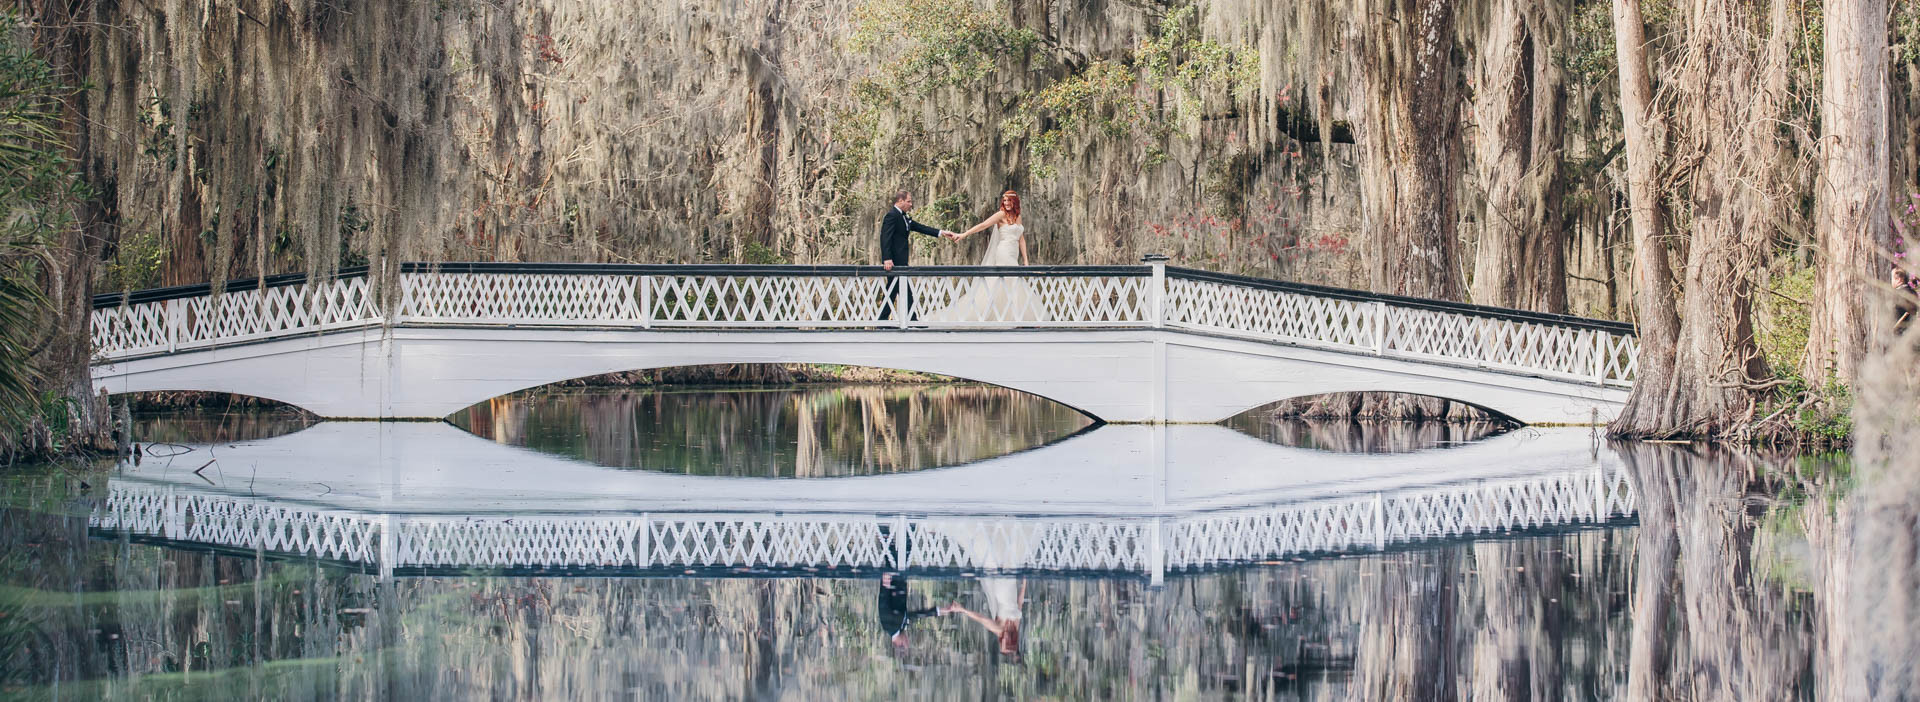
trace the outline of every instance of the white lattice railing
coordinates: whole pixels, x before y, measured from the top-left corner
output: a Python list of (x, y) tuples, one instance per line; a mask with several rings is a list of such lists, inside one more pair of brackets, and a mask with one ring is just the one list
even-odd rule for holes
[(1339, 291), (1339, 295), (1319, 294), (1304, 286), (1257, 285), (1223, 276), (1176, 276), (1167, 280), (1163, 318), (1168, 327), (1392, 357), (1466, 365), (1599, 384), (1630, 386), (1637, 367), (1637, 338), (1620, 325), (1455, 305), (1425, 303), (1417, 306), (1392, 298)]
[[(1625, 324), (1426, 301), (1172, 269), (1163, 266), (903, 269), (890, 277), (873, 268), (849, 267), (445, 264), (436, 266), (408, 264), (400, 275), (393, 324), (810, 329), (912, 326), (930, 328), (1166, 328), (1415, 360), (1471, 366), (1597, 384), (1630, 386), (1636, 370), (1637, 341)], [(113, 359), (382, 323), (382, 314), (362, 272), (308, 284), (286, 279), (255, 283), (216, 296), (203, 289), (162, 290), (98, 298), (91, 323), (96, 354)]]
[(97, 302), (91, 317), (92, 339), (95, 353), (115, 357), (160, 353), (354, 327), (377, 323), (381, 321), (366, 278), (353, 275), (307, 284), (280, 285), (228, 290), (220, 295), (203, 294), (150, 301), (102, 305)]
[(1633, 513), (1635, 500), (1631, 479), (1623, 469), (1611, 468), (1563, 473), (1534, 478), (1485, 482), (1297, 504), (1277, 508), (1194, 517), (1173, 522), (1167, 529), (1167, 568), (1195, 568), (1297, 555), (1384, 549), (1389, 546), (1464, 535), (1524, 531), (1562, 525), (1602, 522)]
[(90, 527), (179, 541), (359, 563), (378, 563), (381, 555), (379, 549), (383, 518), (350, 511), (318, 509), (263, 500), (193, 493), (161, 487), (131, 487), (114, 484), (105, 503), (95, 509), (89, 520)]
[(689, 267), (689, 273), (547, 273), (425, 270), (404, 274), (400, 322), (469, 324), (560, 325), (605, 325), (650, 328), (746, 327), (751, 328), (829, 328), (915, 325), (931, 328), (1144, 326), (1150, 322), (1149, 279), (1140, 270), (1076, 269), (1063, 276), (1058, 269), (1036, 269), (1040, 274), (985, 275), (985, 271), (941, 274), (922, 271), (894, 278), (894, 305), (912, 312), (897, 317), (888, 311), (889, 278), (838, 271), (816, 275), (737, 267)]
[(1634, 497), (1630, 480), (1621, 468), (1598, 469), (1281, 505), (1249, 510), (1168, 517), (1056, 518), (965, 516), (662, 514), (587, 516), (454, 516), (379, 515), (284, 504), (256, 498), (208, 495), (168, 487), (114, 483), (89, 526), (176, 541), (358, 563), (387, 572), (397, 569), (436, 570), (741, 568), (804, 572), (810, 569), (890, 569), (944, 572), (1116, 572), (1154, 574), (1303, 555), (1366, 551), (1442, 538), (1603, 522), (1632, 513)]

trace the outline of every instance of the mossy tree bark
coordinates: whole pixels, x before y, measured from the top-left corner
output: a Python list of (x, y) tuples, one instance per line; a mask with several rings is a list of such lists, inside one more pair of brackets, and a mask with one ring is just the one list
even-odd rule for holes
[[(749, 98), (751, 119), (749, 137), (758, 147), (758, 168), (743, 239), (760, 247), (757, 253), (763, 257), (775, 253), (780, 243), (774, 225), (780, 197), (780, 163), (782, 133), (783, 97), (781, 69), (783, 34), (789, 30), (785, 23), (784, 0), (773, 0), (766, 12), (763, 30), (757, 45), (743, 46), (745, 62), (751, 69), (753, 90)], [(750, 263), (771, 263), (771, 260), (751, 260)]]
[(1615, 434), (1627, 434), (1660, 425), (1674, 371), (1674, 351), (1679, 333), (1679, 318), (1672, 298), (1677, 288), (1668, 259), (1665, 204), (1659, 194), (1657, 164), (1664, 160), (1661, 130), (1654, 108), (1643, 12), (1639, 0), (1613, 0), (1615, 47), (1619, 75), (1634, 256), (1634, 298), (1640, 349), (1637, 380), (1626, 406), (1612, 427)]
[[(41, 377), (41, 387), (68, 400), (68, 449), (103, 451), (114, 447), (114, 419), (103, 395), (95, 395), (91, 377), (91, 298), (95, 266), (115, 237), (113, 204), (118, 182), (102, 169), (102, 161), (95, 156), (95, 130), (86, 122), (90, 96), (83, 90), (63, 99), (59, 113), (72, 162), (79, 167), (79, 176), (92, 186), (92, 192), (72, 202), (73, 222), (61, 230), (44, 260), (41, 285), (51, 313), (33, 362)], [(88, 73), (93, 47), (68, 3), (45, 3), (33, 19), (33, 42), (60, 78), (71, 85), (81, 84)]]
[(1363, 178), (1362, 189), (1369, 282), (1376, 291), (1454, 301), (1464, 300), (1458, 251), (1456, 190), (1462, 161), (1460, 78), (1454, 55), (1456, 6), (1454, 0), (1378, 0), (1362, 4), (1368, 19), (1361, 59), (1368, 89), (1362, 138), (1369, 171)]
[[(1457, 189), (1464, 162), (1459, 68), (1455, 61), (1456, 0), (1373, 0), (1360, 3), (1366, 17), (1359, 59), (1366, 86), (1360, 140), (1364, 153), (1361, 177), (1363, 252), (1370, 287), (1376, 291), (1459, 302), (1465, 298), (1459, 255)], [(1366, 393), (1356, 403), (1359, 415), (1394, 417), (1437, 417), (1446, 415), (1446, 401), (1426, 396)]]
[(1566, 242), (1563, 208), (1566, 181), (1561, 167), (1567, 100), (1566, 77), (1555, 56), (1565, 53), (1565, 3), (1558, 1), (1497, 0), (1491, 12), (1478, 83), (1481, 88), (1476, 121), (1480, 126), (1481, 164), (1486, 198), (1472, 281), (1472, 296), (1475, 303), (1559, 313), (1567, 311)]
[[(1616, 435), (1716, 437), (1739, 431), (1752, 412), (1754, 383), (1768, 372), (1754, 342), (1751, 314), (1756, 272), (1777, 228), (1791, 220), (1784, 150), (1775, 125), (1782, 123), (1791, 34), (1799, 29), (1783, 0), (1776, 0), (1770, 12), (1722, 0), (1704, 0), (1687, 7), (1665, 87), (1674, 106), (1671, 156), (1655, 145), (1649, 127), (1656, 123), (1642, 16), (1635, 0), (1615, 0), (1615, 21), (1633, 205), (1638, 281), (1636, 300), (1642, 344), (1638, 377), (1628, 404), (1611, 428)], [(1687, 231), (1683, 285), (1676, 291), (1667, 268), (1662, 204), (1672, 205)], [(1674, 193), (1663, 204), (1660, 193)], [(1667, 160), (1664, 174), (1655, 168)]]
[(1876, 321), (1868, 313), (1868, 287), (1883, 278), (1881, 253), (1889, 247), (1889, 196), (1888, 67), (1887, 62), (1888, 16), (1886, 0), (1826, 0), (1823, 10), (1823, 74), (1820, 119), (1820, 175), (1815, 194), (1817, 209), (1815, 233), (1820, 257), (1806, 355), (1799, 371), (1810, 382), (1817, 383), (1831, 376), (1852, 387)]

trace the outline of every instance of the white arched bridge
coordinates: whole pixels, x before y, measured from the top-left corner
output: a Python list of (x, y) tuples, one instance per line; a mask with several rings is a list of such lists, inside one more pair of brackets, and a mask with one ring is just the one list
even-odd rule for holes
[[(1465, 402), (1532, 424), (1607, 422), (1619, 411), (1634, 377), (1638, 343), (1628, 324), (1254, 279), (1165, 266), (923, 267), (886, 272), (869, 267), (408, 263), (376, 285), (363, 268), (319, 280), (292, 275), (227, 283), (223, 290), (186, 286), (96, 297), (92, 321), (96, 383), (110, 392), (189, 390), (226, 392), (283, 401), (331, 418), (438, 418), (489, 398), (549, 383), (610, 372), (717, 363), (829, 363), (920, 371), (990, 383), (1053, 399), (1107, 422), (1213, 422), (1278, 400), (1343, 391), (1401, 391)], [(882, 319), (888, 281), (898, 280), (896, 307), (913, 311), (902, 320)]]
[(88, 521), (100, 536), (126, 535), (184, 548), (224, 549), (275, 557), (324, 560), (393, 576), (483, 571), (514, 573), (785, 575), (900, 571), (954, 575), (1018, 572), (1132, 575), (1157, 581), (1170, 574), (1296, 558), (1372, 552), (1433, 541), (1598, 526), (1633, 517), (1633, 482), (1617, 457), (1580, 429), (1522, 430), (1466, 445), (1390, 455), (1345, 454), (1277, 446), (1220, 426), (1108, 426), (1046, 447), (957, 466), (898, 474), (816, 479), (710, 477), (604, 467), (479, 439), (443, 423), (322, 423), (287, 436), (213, 446), (218, 468), (208, 469), (200, 454), (121, 465)]

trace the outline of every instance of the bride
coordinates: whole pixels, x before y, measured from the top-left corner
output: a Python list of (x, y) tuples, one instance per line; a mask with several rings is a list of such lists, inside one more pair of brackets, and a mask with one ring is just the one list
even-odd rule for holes
[[(1044, 321), (1049, 318), (1041, 299), (1027, 280), (1019, 277), (989, 277), (960, 280), (952, 302), (947, 306), (924, 315), (923, 319), (934, 321)], [(1001, 196), (999, 209), (982, 222), (953, 237), (958, 240), (991, 227), (992, 233), (986, 252), (978, 266), (1020, 266), (1028, 263), (1019, 197), (1015, 191), (1007, 190)]]

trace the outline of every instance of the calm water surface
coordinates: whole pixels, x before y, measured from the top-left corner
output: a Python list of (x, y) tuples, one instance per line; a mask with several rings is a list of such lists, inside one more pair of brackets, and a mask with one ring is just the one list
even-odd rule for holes
[[(1491, 432), (1439, 425), (1279, 424), (1239, 419), (1230, 427), (1088, 427), (1076, 412), (992, 388), (876, 386), (770, 391), (577, 391), (507, 398), (469, 409), (445, 425), (315, 424), (267, 414), (145, 416), (142, 463), (27, 468), (8, 473), (0, 516), (0, 695), (29, 699), (1189, 699), (1624, 698), (1634, 651), (1657, 651), (1672, 685), (1708, 669), (1730, 690), (1764, 690), (1769, 698), (1808, 697), (1816, 594), (1811, 573), (1824, 539), (1816, 513), (1766, 481), (1790, 466), (1744, 454), (1594, 442), (1580, 430)], [(1015, 634), (1013, 643), (964, 613), (911, 615), (952, 602)], [(887, 639), (908, 611), (902, 646)], [(1668, 625), (1635, 631), (1636, 615)]]

